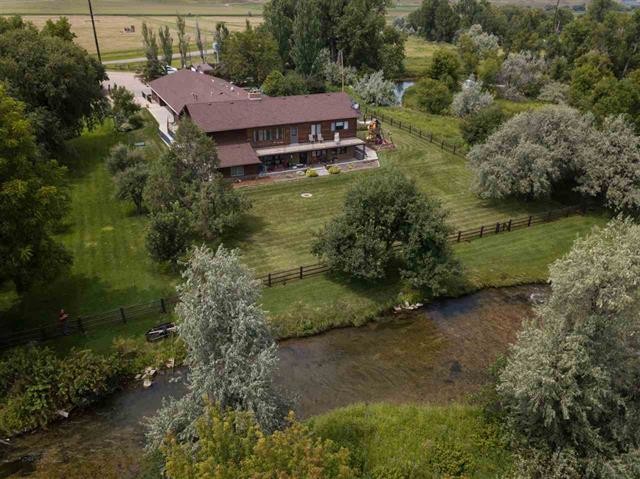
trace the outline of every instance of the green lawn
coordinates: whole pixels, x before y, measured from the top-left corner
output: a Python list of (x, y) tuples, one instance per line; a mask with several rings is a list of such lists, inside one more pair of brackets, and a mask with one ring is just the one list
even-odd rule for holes
[(59, 237), (62, 242), (72, 253), (74, 260), (70, 273), (49, 284), (37, 287), (5, 313), (11, 325), (19, 328), (29, 327), (55, 321), (57, 312), (61, 308), (65, 308), (74, 315), (93, 313), (112, 309), (118, 306), (150, 301), (173, 291), (174, 277), (166, 274), (148, 257), (144, 244), (144, 218), (134, 214), (132, 205), (116, 200), (111, 177), (104, 165), (103, 160), (112, 146), (120, 141), (133, 142), (144, 140), (149, 144), (146, 149), (150, 158), (157, 155), (162, 147), (152, 119), (146, 129), (125, 135), (116, 133), (109, 123), (83, 135), (70, 143), (71, 157), (69, 168), (72, 173), (71, 184), (71, 196), (72, 204), (66, 232)]
[[(365, 473), (365, 477), (387, 478), (406, 477), (444, 477), (489, 478), (501, 477), (510, 470), (511, 456), (507, 444), (495, 426), (487, 422), (479, 408), (460, 404), (445, 406), (372, 404), (355, 404), (311, 419), (309, 423), (312, 429), (322, 437), (330, 439), (341, 446), (349, 448), (352, 461)], [(411, 471), (421, 471), (420, 476), (414, 476)]]
[[(147, 140), (149, 157), (156, 157), (161, 147), (151, 122), (145, 129), (128, 135), (117, 134), (108, 125), (87, 133), (71, 143), (75, 158), (70, 166), (74, 174), (72, 181), (72, 207), (67, 231), (60, 238), (73, 254), (74, 264), (69, 275), (34, 290), (19, 301), (8, 291), (0, 292), (0, 305), (5, 323), (18, 329), (55, 321), (57, 309), (65, 308), (73, 315), (88, 314), (152, 300), (173, 293), (177, 276), (162, 269), (148, 257), (144, 243), (145, 217), (133, 215), (133, 206), (113, 199), (113, 185), (103, 161), (111, 146), (119, 141)], [(240, 248), (245, 262), (260, 274), (317, 262), (308, 250), (315, 231), (340, 212), (346, 191), (361, 175), (378, 174), (379, 169), (272, 184), (244, 190), (253, 203), (253, 208), (233, 236), (224, 240), (228, 245)], [(399, 282), (392, 279), (385, 284), (374, 286), (358, 284), (325, 275), (264, 290), (264, 305), (271, 315), (278, 335), (307, 334), (342, 324), (359, 324), (394, 304), (400, 292)], [(519, 217), (558, 206), (552, 202), (483, 201), (468, 190), (471, 176), (464, 159), (446, 153), (424, 141), (394, 129), (393, 133), (398, 149), (381, 155), (382, 168), (395, 166), (413, 179), (425, 193), (439, 199), (451, 213), (449, 222), (457, 228), (470, 228), (512, 217)], [(575, 237), (602, 219), (576, 217), (455, 247), (466, 267), (465, 280), (454, 288), (456, 294), (486, 286), (545, 280), (547, 264), (567, 250)], [(84, 342), (91, 345), (108, 343), (109, 334), (98, 331)], [(118, 334), (138, 334), (142, 329), (127, 327), (118, 328)], [(301, 192), (312, 192), (312, 198), (301, 198)], [(161, 318), (149, 318), (151, 324)]]

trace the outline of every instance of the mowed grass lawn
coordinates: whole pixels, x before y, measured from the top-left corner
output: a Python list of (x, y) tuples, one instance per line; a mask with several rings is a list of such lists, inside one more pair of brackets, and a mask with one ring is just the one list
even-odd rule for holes
[(145, 129), (125, 135), (116, 133), (109, 122), (70, 143), (71, 157), (69, 168), (71, 175), (71, 210), (68, 217), (66, 231), (58, 238), (73, 255), (73, 264), (70, 272), (51, 283), (37, 286), (1, 315), (12, 327), (21, 328), (55, 322), (58, 310), (63, 307), (75, 316), (108, 310), (119, 306), (149, 301), (171, 292), (176, 279), (163, 271), (148, 257), (145, 247), (145, 219), (134, 214), (132, 205), (115, 199), (112, 179), (104, 164), (104, 159), (113, 145), (121, 141), (132, 143), (141, 140), (146, 141), (149, 159), (156, 155), (162, 147), (152, 119)]
[[(254, 205), (245, 223), (238, 228), (236, 234), (227, 239), (227, 243), (241, 249), (245, 262), (260, 274), (314, 263), (318, 260), (311, 255), (310, 248), (314, 235), (325, 223), (340, 213), (346, 193), (354, 182), (365, 175), (378, 174), (380, 170), (367, 170), (323, 177), (276, 183), (244, 190)], [(423, 192), (431, 197), (439, 199), (450, 214), (450, 224), (457, 229), (467, 229), (540, 212), (561, 206), (551, 201), (527, 203), (514, 200), (500, 201), (481, 200), (470, 189), (472, 174), (463, 158), (446, 153), (434, 145), (394, 128), (388, 128), (398, 149), (394, 150), (381, 153), (381, 168), (395, 167), (414, 180)], [(301, 193), (312, 193), (312, 198), (302, 198)]]

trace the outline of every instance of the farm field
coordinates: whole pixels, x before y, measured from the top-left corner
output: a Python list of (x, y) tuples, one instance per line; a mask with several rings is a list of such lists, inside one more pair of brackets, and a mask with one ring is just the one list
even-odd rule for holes
[[(177, 34), (175, 16), (95, 16), (96, 26), (101, 52), (104, 60), (142, 56), (143, 54), (141, 43), (141, 26), (144, 21), (155, 30), (168, 24), (174, 38)], [(226, 16), (214, 15), (199, 18), (199, 22), (205, 37), (207, 46), (211, 49), (212, 33), (217, 22), (224, 21), (232, 32), (246, 28), (244, 22), (248, 21), (253, 25), (257, 25), (262, 21), (260, 16), (251, 17), (239, 15), (235, 16)], [(76, 42), (90, 53), (96, 53), (95, 45), (90, 17), (85, 15), (68, 15), (73, 31), (77, 36)], [(196, 17), (186, 18), (187, 33), (191, 35), (192, 50), (197, 49), (194, 42)], [(31, 15), (26, 18), (40, 29), (51, 16), (45, 15)], [(125, 27), (135, 27), (135, 32), (125, 32)], [(109, 55), (109, 53), (118, 53), (121, 55)]]
[[(249, 11), (253, 14), (262, 14), (262, 2), (225, 2), (221, 0), (137, 0), (133, 1), (123, 0), (92, 0), (93, 9), (95, 14), (112, 15), (174, 15), (178, 12), (195, 15), (218, 15), (223, 14), (246, 15)], [(61, 15), (88, 14), (88, 4), (86, 0), (0, 0), (0, 14), (14, 14)]]

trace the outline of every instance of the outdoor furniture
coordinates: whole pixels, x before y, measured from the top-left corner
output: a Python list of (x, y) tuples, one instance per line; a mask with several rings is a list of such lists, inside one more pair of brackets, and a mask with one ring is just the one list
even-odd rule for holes
[(169, 337), (173, 335), (177, 332), (177, 328), (175, 324), (171, 322), (166, 322), (168, 323), (163, 323), (149, 330), (145, 334), (146, 340), (149, 342), (156, 342)]

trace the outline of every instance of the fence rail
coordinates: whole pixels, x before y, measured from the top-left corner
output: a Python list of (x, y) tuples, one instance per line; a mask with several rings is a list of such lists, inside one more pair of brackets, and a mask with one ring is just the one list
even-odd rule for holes
[[(6, 349), (32, 342), (39, 342), (61, 337), (67, 334), (83, 334), (90, 330), (101, 326), (115, 324), (125, 324), (130, 321), (154, 314), (164, 314), (170, 312), (178, 301), (177, 297), (173, 296), (145, 303), (123, 307), (104, 312), (91, 315), (82, 315), (68, 321), (65, 329), (59, 324), (55, 324), (17, 332), (0, 338), (0, 350)], [(578, 206), (573, 206), (549, 211), (540, 214), (494, 222), (477, 228), (457, 231), (448, 237), (449, 243), (458, 243), (530, 227), (579, 213), (584, 213), (586, 208)], [(273, 272), (257, 278), (264, 286), (269, 287), (280, 285), (318, 275), (329, 271), (329, 267), (323, 263), (316, 263), (295, 268)], [(397, 244), (393, 247), (401, 248), (402, 244)]]
[(413, 125), (409, 122), (396, 119), (392, 115), (386, 114), (370, 106), (362, 106), (361, 111), (364, 120), (366, 120), (367, 116), (371, 119), (376, 118), (388, 123), (392, 126), (406, 131), (415, 137), (428, 141), (443, 150), (465, 159), (465, 151), (463, 147), (448, 142), (432, 132), (426, 131)]

